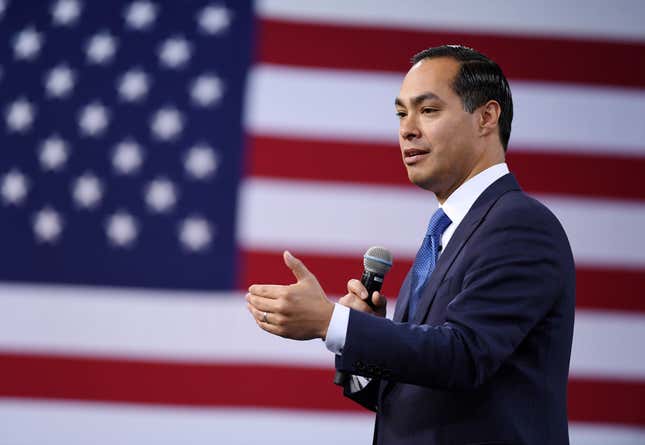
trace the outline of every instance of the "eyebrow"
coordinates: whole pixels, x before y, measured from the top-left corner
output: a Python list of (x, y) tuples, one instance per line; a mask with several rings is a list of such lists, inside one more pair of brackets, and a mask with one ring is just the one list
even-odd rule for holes
[[(411, 100), (412, 105), (416, 106), (423, 102), (427, 100), (437, 100), (441, 102), (444, 102), (439, 96), (431, 92), (427, 92), (414, 97)], [(394, 103), (398, 106), (405, 107), (402, 100), (397, 96)]]

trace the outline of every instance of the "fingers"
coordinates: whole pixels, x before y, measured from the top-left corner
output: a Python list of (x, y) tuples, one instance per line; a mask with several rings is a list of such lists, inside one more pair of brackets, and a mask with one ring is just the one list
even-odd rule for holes
[(359, 280), (355, 279), (350, 279), (347, 284), (347, 290), (351, 293), (364, 300), (368, 298), (368, 293), (365, 287)]
[(277, 299), (268, 298), (256, 295), (250, 293), (246, 295), (246, 301), (259, 311), (274, 312), (279, 312), (281, 308), (280, 304)]
[(385, 297), (377, 291), (373, 293), (372, 298), (372, 302), (376, 308), (384, 308), (386, 305), (387, 301)]
[(373, 292), (371, 299), (372, 305), (368, 304), (367, 291), (362, 283), (357, 280), (353, 279), (348, 281), (347, 287), (349, 292), (348, 294), (339, 299), (339, 303), (349, 308), (384, 317), (386, 313), (386, 307), (387, 301), (385, 297), (377, 291)]
[(302, 261), (293, 256), (289, 251), (284, 251), (283, 256), (284, 261), (298, 281), (300, 281), (310, 276), (311, 274)]
[[(347, 286), (349, 293), (353, 294), (357, 297), (365, 301), (369, 300), (368, 299), (368, 292), (364, 285), (360, 281), (356, 279), (352, 279), (348, 281)], [(386, 301), (385, 297), (381, 295), (378, 291), (374, 291), (372, 295), (371, 300), (374, 307), (378, 308), (386, 306)]]
[(267, 322), (264, 321), (264, 311), (259, 311), (250, 304), (247, 304), (247, 308), (253, 317), (257, 325), (262, 329), (270, 333), (277, 335), (282, 335), (280, 326), (272, 324), (272, 318), (274, 315), (267, 312)]
[(262, 297), (275, 299), (280, 297), (284, 295), (287, 291), (287, 286), (279, 285), (255, 284), (250, 286), (248, 290), (251, 294), (257, 295)]
[(338, 302), (343, 305), (349, 308), (368, 313), (375, 313), (373, 309), (367, 304), (365, 300), (363, 300), (355, 295), (350, 293), (340, 298)]

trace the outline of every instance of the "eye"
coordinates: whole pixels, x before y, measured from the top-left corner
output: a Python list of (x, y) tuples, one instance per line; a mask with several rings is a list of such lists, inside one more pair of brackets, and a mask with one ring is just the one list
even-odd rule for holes
[(429, 107), (425, 107), (420, 111), (424, 114), (431, 114), (438, 111), (436, 108)]
[(403, 111), (401, 111), (397, 110), (396, 112), (396, 116), (400, 119), (406, 116), (407, 114)]

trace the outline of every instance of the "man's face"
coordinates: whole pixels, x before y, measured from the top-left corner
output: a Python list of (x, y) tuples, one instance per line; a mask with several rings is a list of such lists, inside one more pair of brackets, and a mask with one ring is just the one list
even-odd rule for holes
[(451, 86), (460, 64), (452, 58), (443, 57), (434, 59), (425, 59), (414, 65), (405, 77), (395, 104), (400, 121), (399, 139), (403, 161), (406, 167), (409, 179), (413, 183), (423, 188), (434, 192), (441, 201), (445, 200), (450, 194), (470, 176), (481, 153), (476, 150), (478, 122), (478, 113), (469, 113), (464, 110), (461, 100), (453, 90)]

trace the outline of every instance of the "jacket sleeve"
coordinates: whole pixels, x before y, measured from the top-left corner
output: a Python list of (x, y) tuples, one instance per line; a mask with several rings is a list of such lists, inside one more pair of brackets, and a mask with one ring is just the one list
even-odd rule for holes
[[(378, 393), (380, 384), (380, 380), (374, 378), (369, 381), (366, 386), (358, 391), (354, 391), (351, 386), (351, 379), (356, 376), (350, 375), (343, 385), (343, 395), (371, 411), (376, 411), (377, 401), (378, 403)], [(338, 366), (341, 357), (336, 357), (336, 365)]]
[(359, 375), (381, 377), (394, 381), (444, 389), (467, 389), (477, 387), (487, 380), (515, 350), (527, 335), (545, 316), (563, 292), (563, 276), (574, 271), (567, 239), (557, 220), (545, 209), (532, 215), (504, 214), (497, 224), (485, 224), (468, 246), (467, 259), (459, 286), (451, 286), (452, 295), (446, 310), (446, 321), (439, 325), (399, 323), (351, 310), (345, 347), (337, 365), (341, 370)]

